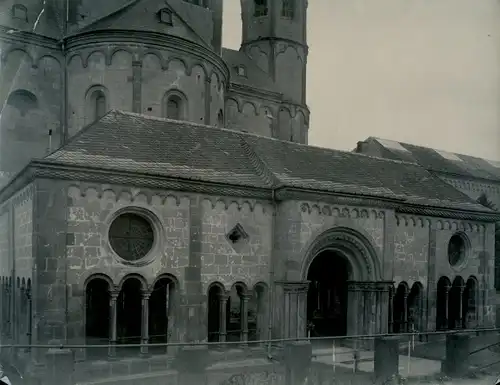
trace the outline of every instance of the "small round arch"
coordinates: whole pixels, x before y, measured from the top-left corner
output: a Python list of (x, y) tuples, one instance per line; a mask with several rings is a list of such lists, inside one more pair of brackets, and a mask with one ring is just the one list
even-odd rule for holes
[(141, 286), (141, 290), (147, 290), (148, 287), (146, 279), (141, 275), (137, 273), (130, 273), (132, 274), (128, 274), (123, 277), (118, 285), (118, 290), (122, 290), (124, 283), (128, 280), (134, 279), (135, 280), (139, 281)]
[(162, 117), (175, 120), (186, 120), (188, 115), (188, 100), (185, 94), (181, 91), (176, 89), (172, 89), (165, 93), (162, 101)]

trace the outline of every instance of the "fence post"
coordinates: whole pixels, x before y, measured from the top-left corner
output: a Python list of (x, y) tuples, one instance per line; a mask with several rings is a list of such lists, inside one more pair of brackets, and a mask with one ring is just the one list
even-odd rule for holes
[(74, 354), (72, 350), (64, 348), (53, 347), (48, 349), (45, 355), (46, 361), (46, 375), (43, 382), (44, 385), (51, 385), (55, 384), (60, 385), (73, 385), (74, 359)]
[(185, 346), (179, 349), (174, 362), (174, 367), (178, 372), (178, 384), (187, 385), (202, 385), (207, 382), (206, 375), (206, 368), (209, 363), (209, 354), (207, 346), (197, 345)]
[(312, 344), (308, 341), (293, 341), (287, 343), (285, 346), (285, 384), (290, 385), (302, 385), (309, 374), (312, 357)]
[(375, 338), (374, 365), (375, 378), (377, 382), (384, 382), (394, 376), (399, 374), (399, 337), (395, 336), (384, 336)]
[(446, 356), (444, 361), (442, 364), (442, 371), (447, 375), (451, 377), (460, 377), (467, 373), (469, 369), (469, 351), (470, 336), (464, 333), (458, 333), (456, 334), (448, 334), (446, 337)]

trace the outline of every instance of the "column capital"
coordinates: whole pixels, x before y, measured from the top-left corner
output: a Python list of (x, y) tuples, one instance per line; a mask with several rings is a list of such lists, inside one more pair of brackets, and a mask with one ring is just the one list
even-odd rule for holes
[(241, 300), (247, 302), (251, 299), (252, 295), (252, 293), (244, 293), (240, 295)]
[(114, 300), (116, 300), (118, 297), (120, 293), (120, 291), (116, 289), (111, 289), (110, 291), (109, 289), (109, 294), (111, 299)]
[(285, 293), (303, 293), (308, 291), (309, 287), (310, 281), (278, 281), (276, 283), (282, 286)]
[(218, 296), (219, 300), (223, 301), (227, 301), (229, 299), (230, 293), (226, 292), (222, 292), (224, 293), (219, 293)]
[(383, 292), (387, 292), (394, 291), (394, 281), (357, 281), (349, 280), (347, 282), (349, 291), (360, 291)]
[(151, 291), (149, 290), (141, 290), (141, 298), (144, 299), (149, 299), (151, 295)]

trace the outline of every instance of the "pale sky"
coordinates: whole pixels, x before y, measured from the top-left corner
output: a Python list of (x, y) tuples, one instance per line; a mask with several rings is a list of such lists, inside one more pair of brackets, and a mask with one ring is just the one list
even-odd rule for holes
[[(499, 118), (500, 96), (500, 2), (496, 0), (309, 0), (308, 17), (308, 32), (310, 52), (308, 60), (308, 102), (311, 112), (309, 144), (352, 151), (358, 141), (373, 136), (402, 141), (500, 161), (500, 131)], [(224, 0), (224, 47), (239, 49), (241, 35), (240, 0)]]

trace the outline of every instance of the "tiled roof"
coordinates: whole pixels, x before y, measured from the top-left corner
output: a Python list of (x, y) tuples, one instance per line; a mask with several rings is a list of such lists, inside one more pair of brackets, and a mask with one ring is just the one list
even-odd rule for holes
[(394, 142), (377, 138), (368, 138), (367, 142), (370, 144), (377, 143), (381, 146), (382, 156), (389, 159), (395, 159), (416, 162), (427, 170), (432, 172), (453, 174), (469, 178), (479, 178), (493, 181), (500, 182), (500, 162), (491, 161), (484, 159), (461, 154), (451, 153), (430, 148), (399, 142)]
[(47, 159), (71, 165), (100, 167), (110, 170), (145, 173), (157, 176), (165, 176), (259, 188), (269, 188), (289, 187), (318, 192), (325, 192), (404, 200), (409, 203), (425, 206), (475, 211), (489, 211), (416, 164), (379, 158), (353, 153), (297, 144), (229, 130), (117, 111), (111, 111), (99, 121), (85, 128), (62, 148), (49, 155)]

